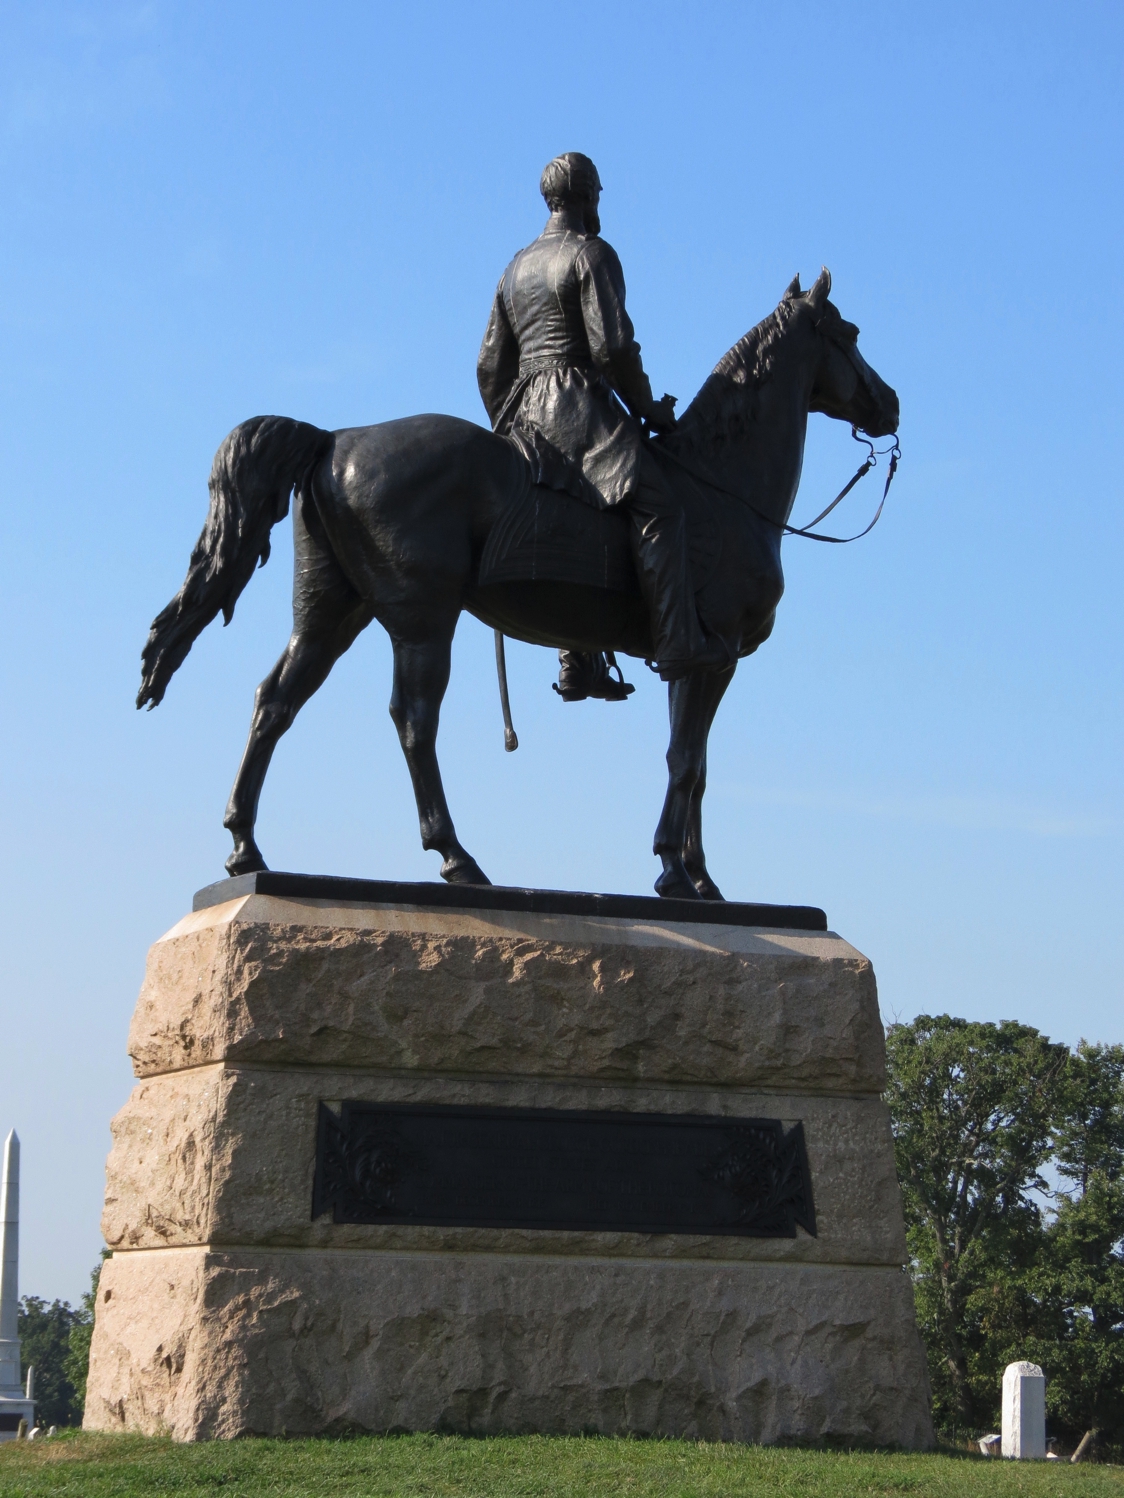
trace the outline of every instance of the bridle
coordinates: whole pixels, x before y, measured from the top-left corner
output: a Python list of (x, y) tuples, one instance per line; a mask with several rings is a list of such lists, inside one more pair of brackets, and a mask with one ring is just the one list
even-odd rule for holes
[[(795, 527), (766, 515), (743, 496), (717, 482), (712, 476), (698, 471), (676, 454), (660, 445), (655, 445), (655, 451), (679, 466), (699, 481), (736, 500), (761, 519), (785, 533), (828, 544), (848, 544), (868, 535), (880, 518), (901, 457), (900, 445), (896, 432), (892, 436), (891, 446), (879, 451), (867, 437), (860, 435), (857, 424), (851, 423), (852, 439), (869, 447), (868, 456), (848, 482), (822, 511), (804, 527)], [(824, 520), (868, 473), (878, 465), (878, 458), (889, 456), (889, 464), (882, 496), (873, 518), (865, 528), (854, 536), (843, 538), (814, 533), (812, 528)], [(845, 346), (825, 330), (823, 334), (849, 359), (857, 376), (869, 391), (869, 382)]]
[[(893, 434), (891, 447), (878, 451), (869, 439), (860, 435), (856, 426), (852, 423), (851, 434), (853, 439), (866, 445), (869, 450), (868, 456), (853, 476), (826, 508), (805, 527), (799, 528), (784, 523), (783, 527), (784, 533), (832, 544), (848, 544), (864, 537), (875, 527), (882, 513), (901, 455), (897, 433)], [(826, 518), (868, 472), (877, 466), (878, 458), (889, 456), (888, 470), (882, 496), (873, 518), (863, 530), (850, 538), (840, 538), (812, 533), (812, 528)]]

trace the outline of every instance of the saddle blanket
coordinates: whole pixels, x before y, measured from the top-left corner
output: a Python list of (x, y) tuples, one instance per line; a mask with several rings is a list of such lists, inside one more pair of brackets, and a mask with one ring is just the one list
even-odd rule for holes
[(534, 484), (503, 513), (489, 535), (481, 561), (478, 585), (530, 580), (571, 583), (622, 592), (637, 592), (639, 588), (631, 551), (629, 517), (617, 511), (593, 509), (583, 501), (553, 489)]
[[(531, 480), (501, 515), (487, 539), (476, 584), (480, 585), (521, 581), (562, 582), (627, 593), (640, 592), (632, 551), (630, 516), (623, 509), (598, 509), (562, 485), (567, 474), (547, 474), (537, 465), (531, 468)], [(680, 490), (686, 516), (692, 578), (697, 592), (713, 570), (721, 547), (718, 529), (705, 499)]]

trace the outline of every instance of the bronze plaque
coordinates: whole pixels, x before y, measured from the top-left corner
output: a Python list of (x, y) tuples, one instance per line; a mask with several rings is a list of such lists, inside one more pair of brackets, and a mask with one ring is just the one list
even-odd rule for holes
[(786, 1132), (780, 1120), (702, 1115), (344, 1102), (340, 1115), (320, 1104), (312, 1216), (331, 1212), (336, 1223), (388, 1224), (777, 1237), (795, 1237), (797, 1224), (815, 1236), (816, 1222), (801, 1122)]

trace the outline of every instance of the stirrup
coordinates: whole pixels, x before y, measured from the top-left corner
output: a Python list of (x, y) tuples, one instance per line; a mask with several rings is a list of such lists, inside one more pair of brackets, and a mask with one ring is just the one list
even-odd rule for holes
[[(616, 659), (615, 652), (609, 650), (604, 653), (605, 670), (604, 691), (595, 693), (607, 701), (625, 701), (635, 690), (635, 686), (626, 682), (623, 676), (623, 672)], [(611, 675), (615, 670), (616, 676)]]

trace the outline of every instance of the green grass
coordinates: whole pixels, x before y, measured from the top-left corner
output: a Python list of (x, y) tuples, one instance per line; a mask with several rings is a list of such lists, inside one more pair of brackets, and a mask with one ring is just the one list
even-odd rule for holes
[(751, 1447), (670, 1441), (532, 1437), (477, 1439), (423, 1435), (346, 1439), (253, 1440), (176, 1445), (164, 1439), (73, 1433), (49, 1441), (0, 1445), (0, 1498), (63, 1494), (84, 1498), (139, 1498), (173, 1493), (178, 1498), (214, 1498), (218, 1492), (281, 1498), (507, 1498), (735, 1498), (849, 1498), (853, 1495), (1002, 1495), (1124, 1497), (1124, 1467), (1059, 1463), (1012, 1463), (959, 1453), (914, 1454)]

